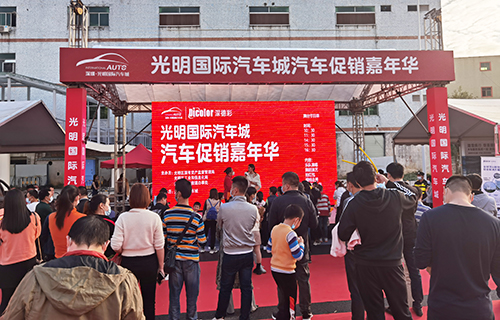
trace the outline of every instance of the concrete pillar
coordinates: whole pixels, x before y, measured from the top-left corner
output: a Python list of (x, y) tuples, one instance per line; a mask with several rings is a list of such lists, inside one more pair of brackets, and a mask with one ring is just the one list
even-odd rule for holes
[(56, 116), (57, 100), (57, 94), (56, 90), (53, 90), (53, 114), (55, 118)]
[(12, 90), (11, 82), (11, 78), (9, 77), (7, 77), (7, 101), (10, 102), (11, 100), (11, 88)]
[(0, 154), (0, 179), (6, 182), (6, 183), (10, 185), (10, 154)]
[(101, 107), (99, 103), (99, 107), (97, 109), (97, 143), (101, 143), (100, 134), (101, 124), (100, 109)]

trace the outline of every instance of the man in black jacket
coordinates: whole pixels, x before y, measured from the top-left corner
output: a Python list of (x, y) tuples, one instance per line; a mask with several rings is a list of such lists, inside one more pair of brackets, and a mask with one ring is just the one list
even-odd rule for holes
[(309, 280), (310, 275), (309, 266), (310, 258), (308, 233), (308, 229), (314, 229), (318, 226), (317, 212), (316, 208), (308, 197), (298, 190), (300, 180), (298, 175), (293, 172), (285, 172), (282, 177), (282, 189), (284, 194), (274, 199), (271, 206), (269, 214), (269, 230), (272, 230), (273, 227), (284, 221), (284, 213), (286, 208), (291, 204), (295, 204), (300, 206), (304, 212), (304, 216), (300, 225), (295, 231), (297, 235), (303, 237), (305, 247), (304, 256), (301, 260), (297, 262), (295, 271), (299, 287), (299, 304), (303, 318), (305, 320), (312, 318), (311, 307), (311, 292)]
[[(402, 214), (404, 210), (415, 206), (417, 198), (415, 193), (396, 182), (390, 182), (382, 175), (376, 173), (374, 168), (369, 162), (361, 161), (353, 169), (355, 181), (359, 184), (362, 190), (345, 206), (338, 230), (339, 239), (348, 242), (353, 232), (357, 229), (361, 238), (361, 244), (354, 248), (353, 253), (356, 263), (356, 273), (358, 286), (367, 315), (367, 319), (374, 320), (385, 319), (383, 292), (384, 291), (393, 315), (396, 320), (408, 320), (412, 319), (408, 306), (404, 272), (401, 262), (403, 248), (402, 227)], [(377, 182), (386, 184), (386, 189), (377, 187)]]
[[(414, 207), (409, 207), (404, 210), (402, 215), (403, 231), (403, 254), (411, 281), (411, 290), (413, 301), (413, 310), (418, 317), (423, 315), (422, 307), (423, 295), (421, 276), (419, 270), (415, 264), (413, 249), (415, 245), (417, 227), (417, 223), (415, 217), (415, 213), (417, 208), (418, 202), (416, 202)], [(393, 182), (397, 182), (411, 191), (416, 194), (420, 191), (420, 189), (413, 187), (402, 181), (404, 173), (404, 168), (401, 164), (393, 162), (389, 164), (386, 168), (388, 179)]]
[(500, 221), (488, 213), (472, 205), (471, 183), (465, 176), (452, 176), (447, 180), (444, 191), (444, 205), (425, 212), (420, 220), (415, 249), (415, 258), (417, 267), (421, 269), (427, 268), (431, 275), (428, 302), (428, 320), (434, 320), (489, 320), (494, 319), (490, 294), (491, 290), (488, 285), (490, 274), (496, 277), (500, 277)]

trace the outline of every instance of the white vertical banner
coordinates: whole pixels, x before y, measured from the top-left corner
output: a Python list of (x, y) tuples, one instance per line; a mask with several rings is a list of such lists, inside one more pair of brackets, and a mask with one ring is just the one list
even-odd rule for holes
[(483, 180), (482, 191), (486, 194), (494, 198), (497, 204), (497, 208), (500, 203), (500, 157), (481, 157), (481, 176)]

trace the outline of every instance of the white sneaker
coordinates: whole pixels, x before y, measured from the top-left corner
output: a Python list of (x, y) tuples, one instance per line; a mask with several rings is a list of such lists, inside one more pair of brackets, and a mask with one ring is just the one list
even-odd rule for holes
[(313, 314), (312, 313), (308, 316), (310, 317), (303, 317), (303, 320), (309, 320), (313, 318)]
[(205, 249), (204, 248), (200, 248), (199, 251), (200, 253), (204, 253), (205, 251)]
[(215, 317), (211, 320), (224, 320), (224, 318), (217, 318)]
[(167, 274), (164, 279), (164, 280), (168, 281), (169, 279), (169, 274)]
[(210, 254), (214, 254), (216, 251), (213, 249), (211, 249), (210, 252)]

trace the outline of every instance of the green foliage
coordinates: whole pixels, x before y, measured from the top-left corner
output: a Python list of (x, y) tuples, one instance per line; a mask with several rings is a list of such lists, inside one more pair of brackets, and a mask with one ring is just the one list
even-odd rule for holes
[(454, 90), (452, 94), (448, 96), (448, 98), (453, 99), (477, 99), (478, 97), (473, 95), (473, 94), (466, 91), (463, 91), (461, 86), (458, 86), (460, 87), (456, 90)]

